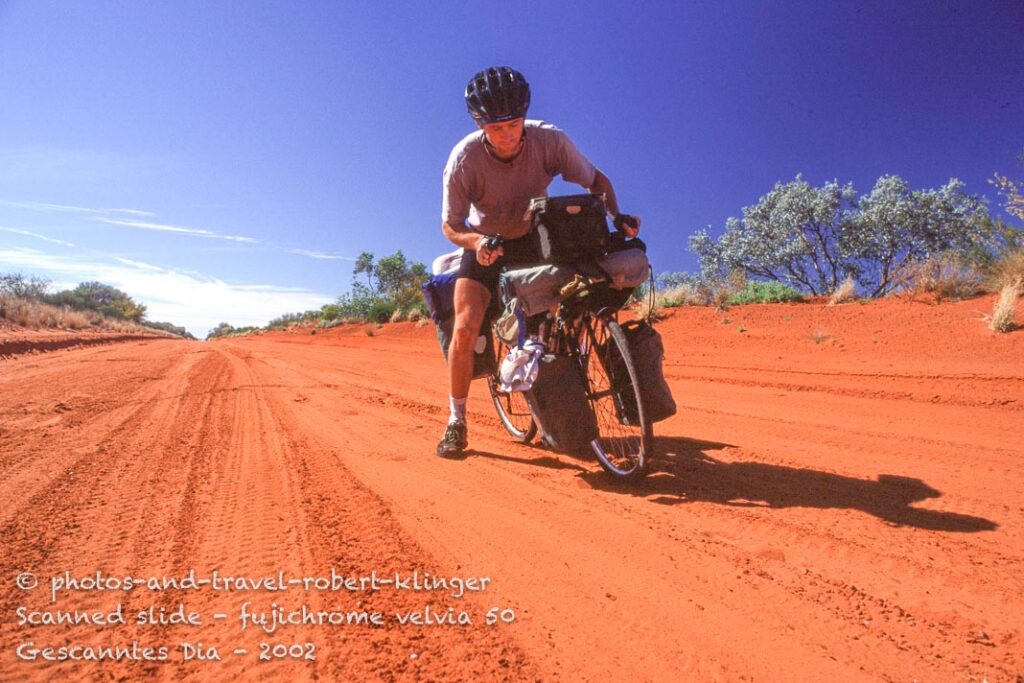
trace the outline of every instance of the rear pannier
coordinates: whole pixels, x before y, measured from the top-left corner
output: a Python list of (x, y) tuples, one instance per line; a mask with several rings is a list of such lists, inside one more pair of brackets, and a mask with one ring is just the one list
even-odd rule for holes
[[(447, 363), (448, 349), (452, 338), (454, 326), (454, 292), (457, 272), (451, 272), (432, 276), (423, 284), (422, 289), (431, 319), (435, 325), (440, 346)], [(495, 370), (495, 352), (492, 337), (489, 333), (491, 317), (485, 316), (480, 332), (475, 340), (474, 351), (473, 378), (485, 377)]]

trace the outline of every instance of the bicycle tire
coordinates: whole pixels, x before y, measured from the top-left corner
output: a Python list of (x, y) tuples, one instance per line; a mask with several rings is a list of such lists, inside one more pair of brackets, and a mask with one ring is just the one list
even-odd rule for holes
[(488, 375), (488, 387), (498, 416), (504, 428), (513, 439), (519, 442), (526, 443), (530, 442), (537, 433), (537, 426), (525, 396), (523, 392), (503, 392), (500, 388), (498, 374), (502, 362), (511, 347), (495, 336), (496, 367), (494, 372)]
[[(598, 425), (599, 436), (590, 444), (602, 467), (609, 474), (621, 480), (639, 480), (648, 474), (653, 453), (653, 427), (646, 417), (639, 389), (639, 379), (628, 343), (619, 323), (609, 316), (597, 314), (586, 315), (581, 331), (583, 346), (580, 356), (587, 385), (588, 397)], [(636, 415), (640, 419), (628, 419), (627, 415)], [(634, 402), (627, 409), (626, 402)]]

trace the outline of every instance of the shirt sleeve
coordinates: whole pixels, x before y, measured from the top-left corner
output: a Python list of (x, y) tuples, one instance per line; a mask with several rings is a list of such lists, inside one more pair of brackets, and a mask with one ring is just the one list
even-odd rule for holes
[(470, 202), (468, 198), (465, 175), (463, 167), (457, 163), (457, 155), (453, 152), (446, 165), (443, 175), (442, 200), (442, 208), (441, 217), (443, 221), (456, 228), (464, 224), (470, 213)]
[(559, 130), (557, 152), (561, 175), (565, 181), (577, 184), (583, 187), (588, 188), (593, 185), (596, 175), (596, 168), (577, 148), (568, 136)]

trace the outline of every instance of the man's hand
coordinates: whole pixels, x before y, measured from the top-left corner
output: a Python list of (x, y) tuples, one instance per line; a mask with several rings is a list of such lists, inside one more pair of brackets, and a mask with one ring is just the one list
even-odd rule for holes
[(488, 266), (494, 263), (499, 257), (503, 255), (503, 248), (500, 246), (494, 249), (489, 249), (486, 244), (490, 236), (484, 235), (478, 235), (478, 240), (475, 250), (478, 263), (483, 266)]
[(637, 216), (633, 216), (626, 214), (617, 214), (614, 219), (613, 223), (616, 229), (622, 231), (629, 238), (633, 238), (638, 235), (640, 228), (640, 218)]

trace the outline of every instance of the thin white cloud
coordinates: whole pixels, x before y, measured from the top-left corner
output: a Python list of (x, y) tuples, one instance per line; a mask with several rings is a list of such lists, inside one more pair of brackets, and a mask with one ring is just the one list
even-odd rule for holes
[(230, 235), (223, 235), (209, 230), (141, 221), (118, 219), (99, 216), (91, 219), (92, 220), (113, 225), (165, 232), (179, 233), (213, 239), (219, 239), (247, 243), (260, 244), (259, 240), (247, 237)]
[(73, 243), (49, 237), (29, 231), (15, 228), (0, 226), (0, 231), (29, 236), (52, 243), (69, 247), (76, 247)]
[(316, 309), (333, 301), (335, 297), (301, 288), (259, 284), (233, 284), (214, 278), (117, 257), (108, 260), (57, 255), (26, 248), (0, 249), (0, 262), (17, 266), (57, 281), (100, 281), (120, 289), (148, 307), (147, 319), (170, 322), (183, 326), (200, 339), (221, 322), (227, 322), (234, 326), (263, 325), (272, 319), (286, 313)]
[(307, 256), (315, 259), (328, 260), (342, 260), (353, 261), (357, 260), (356, 257), (347, 256), (323, 252), (316, 250), (310, 250), (295, 248), (287, 248), (286, 250), (291, 253)]
[(99, 209), (69, 205), (38, 202), (22, 202), (6, 200), (0, 200), (0, 205), (9, 207), (29, 209), (34, 211), (47, 212), (60, 212), (92, 214), (115, 213), (121, 213), (139, 216), (155, 216), (156, 214), (146, 211), (135, 209), (114, 208), (110, 209)]
[[(136, 219), (130, 217), (155, 217), (155, 213), (128, 208), (100, 209), (52, 203), (12, 201), (0, 199), (0, 206), (29, 209), (42, 212), (61, 212), (77, 214), (88, 220), (115, 226), (227, 241), (250, 245), (254, 245), (320, 260), (337, 260), (356, 261), (355, 257), (308, 249), (283, 246), (255, 238), (221, 233), (211, 230)], [(61, 243), (67, 246), (75, 246), (70, 243)], [(47, 238), (35, 234), (43, 239)]]

